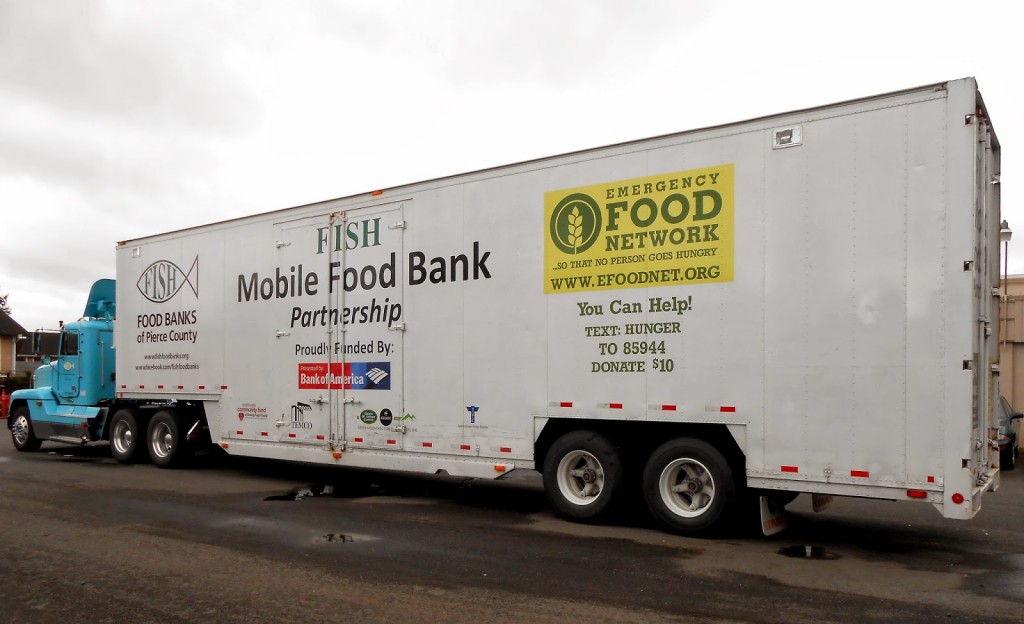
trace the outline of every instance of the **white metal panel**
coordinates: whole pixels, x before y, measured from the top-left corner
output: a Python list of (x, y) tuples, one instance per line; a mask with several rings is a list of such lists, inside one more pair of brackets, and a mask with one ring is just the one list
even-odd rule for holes
[[(157, 309), (196, 310), (200, 338), (188, 353), (201, 369), (175, 371), (174, 383), (213, 400), (206, 406), (215, 437), (238, 437), (234, 418), (261, 420), (270, 431), (298, 403), (313, 406), (316, 388), (301, 388), (302, 349), (325, 343), (388, 340), (350, 325), (343, 341), (331, 326), (295, 326), (293, 310), (351, 306), (392, 294), (401, 304), (401, 398), (393, 416), (409, 414), (397, 455), (408, 466), (459, 466), (478, 455), (532, 464), (534, 424), (550, 417), (728, 423), (746, 457), (752, 482), (877, 495), (909, 486), (937, 490), (954, 477), (966, 497), (978, 473), (968, 465), (983, 422), (972, 423), (975, 381), (988, 373), (961, 366), (978, 351), (976, 277), (962, 265), (976, 259), (974, 130), (962, 118), (974, 110), (974, 81), (968, 81), (595, 150), (393, 189), (380, 198), (351, 197), (128, 243), (118, 254), (118, 353), (121, 382), (145, 386), (156, 380), (151, 370), (132, 368), (157, 348), (135, 344), (137, 316)], [(731, 231), (720, 245), (734, 271), (727, 280), (547, 294), (545, 195), (605, 185), (608, 195), (596, 202), (605, 219), (615, 219), (616, 184), (638, 179), (670, 178), (705, 168), (732, 172)], [(388, 210), (401, 203), (404, 228), (389, 235), (383, 259), (394, 249), (398, 284), (392, 289), (362, 288), (330, 298), (331, 262), (360, 267), (358, 254), (333, 256), (321, 248), (320, 222), (344, 211), (342, 226)], [(150, 302), (134, 284), (156, 259), (183, 266), (194, 256), (201, 257), (198, 296)], [(243, 299), (240, 288), (255, 271), (259, 283), (300, 264), (317, 272), (316, 294)], [(357, 438), (359, 406), (342, 401), (374, 399), (367, 393), (330, 393), (327, 410), (350, 417), (327, 428), (323, 448), (301, 457), (332, 457), (326, 446)], [(259, 436), (246, 434), (245, 452), (286, 457), (289, 439), (259, 445)], [(346, 465), (383, 465), (379, 451), (345, 452)], [(653, 245), (635, 250), (643, 270), (658, 266)], [(643, 362), (643, 369), (610, 371), (616, 361)], [(671, 373), (654, 370), (655, 355), (674, 364)], [(665, 353), (625, 353), (641, 342)], [(970, 513), (969, 504), (946, 514)]]

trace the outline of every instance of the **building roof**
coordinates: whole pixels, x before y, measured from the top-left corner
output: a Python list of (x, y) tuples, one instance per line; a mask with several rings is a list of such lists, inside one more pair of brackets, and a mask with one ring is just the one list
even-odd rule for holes
[(10, 336), (14, 337), (20, 335), (28, 335), (29, 332), (12, 318), (7, 312), (0, 311), (0, 336)]

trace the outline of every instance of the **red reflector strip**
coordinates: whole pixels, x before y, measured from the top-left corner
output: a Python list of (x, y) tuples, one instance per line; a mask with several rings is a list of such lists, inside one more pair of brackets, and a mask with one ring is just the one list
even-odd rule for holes
[(737, 411), (736, 410), (735, 406), (721, 406), (720, 408), (720, 412), (725, 413), (734, 413)]
[(460, 445), (460, 450), (471, 450), (471, 446), (470, 445), (462, 444), (464, 445)]
[(139, 389), (143, 389), (146, 387), (143, 385), (139, 385)]
[(500, 450), (500, 452), (505, 453), (511, 453), (512, 451), (511, 447), (501, 447)]
[(223, 385), (219, 387), (221, 388), (219, 389), (223, 390), (227, 390), (229, 386)]
[(609, 409), (623, 409), (623, 404), (619, 403), (610, 403), (608, 406)]
[(127, 386), (126, 385), (122, 385), (121, 388), (122, 390), (126, 390), (127, 388)]
[(206, 388), (206, 386), (204, 385), (199, 385), (198, 388), (200, 390), (205, 390)]
[(423, 442), (422, 445), (425, 448), (432, 448), (432, 442)]
[(362, 443), (363, 442), (363, 438), (359, 437), (355, 438), (354, 437), (354, 442), (358, 443)]
[(675, 405), (662, 405), (661, 408), (662, 411), (677, 411), (677, 406)]
[(394, 439), (388, 439), (386, 444), (393, 445), (397, 444), (397, 441)]
[(176, 389), (180, 390), (184, 390), (184, 386), (180, 385), (176, 387), (178, 388)]
[(376, 191), (372, 191), (371, 194), (373, 196), (378, 196), (382, 195), (382, 191), (380, 190), (374, 190)]
[(789, 473), (798, 473), (799, 471), (797, 466), (781, 466), (780, 468), (782, 472)]
[(571, 408), (573, 407), (573, 403), (571, 402), (560, 402), (558, 407), (565, 408)]
[(236, 430), (236, 435), (244, 435), (244, 432), (242, 430), (238, 430), (237, 432)]
[(164, 389), (164, 385), (158, 385), (157, 388), (160, 389)]
[(861, 478), (869, 478), (869, 471), (854, 470), (850, 470), (850, 477)]
[(261, 432), (261, 436), (264, 437), (268, 437), (268, 432)]
[(325, 436), (323, 435), (317, 435), (316, 438), (318, 440), (325, 440)]
[(916, 490), (910, 489), (912, 490), (907, 490), (907, 496), (911, 498), (919, 499), (923, 499), (927, 498), (927, 492), (923, 490)]
[(927, 478), (927, 482), (930, 483), (935, 483), (935, 477), (931, 475), (930, 474)]
[(296, 438), (296, 434), (294, 433), (289, 433), (288, 436), (290, 438)]

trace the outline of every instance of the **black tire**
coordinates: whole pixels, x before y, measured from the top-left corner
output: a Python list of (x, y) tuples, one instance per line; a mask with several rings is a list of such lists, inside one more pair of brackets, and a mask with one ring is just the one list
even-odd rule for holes
[(1017, 449), (1015, 445), (1013, 448), (1008, 447), (1002, 452), (1000, 454), (1000, 470), (1013, 470), (1015, 467), (1017, 456)]
[(150, 459), (156, 465), (160, 467), (170, 467), (180, 464), (186, 455), (187, 446), (181, 417), (175, 410), (163, 410), (156, 413), (151, 419), (147, 428), (146, 445)]
[(40, 448), (42, 441), (35, 437), (33, 428), (31, 423), (30, 412), (28, 406), (22, 405), (17, 408), (12, 415), (11, 430), (12, 441), (17, 451), (32, 452), (36, 451)]
[(109, 439), (111, 452), (115, 459), (122, 463), (134, 463), (147, 458), (143, 422), (137, 410), (129, 408), (117, 410), (109, 424)]
[(616, 506), (624, 488), (623, 468), (617, 451), (610, 441), (602, 435), (592, 431), (574, 431), (564, 435), (554, 442), (545, 458), (543, 476), (545, 493), (558, 514), (571, 520), (583, 522), (597, 522), (607, 518)]
[(662, 524), (671, 530), (683, 533), (692, 533), (710, 530), (732, 514), (737, 506), (737, 488), (732, 468), (721, 453), (706, 441), (690, 438), (681, 438), (665, 443), (651, 455), (644, 470), (643, 487), (645, 501), (653, 516)]

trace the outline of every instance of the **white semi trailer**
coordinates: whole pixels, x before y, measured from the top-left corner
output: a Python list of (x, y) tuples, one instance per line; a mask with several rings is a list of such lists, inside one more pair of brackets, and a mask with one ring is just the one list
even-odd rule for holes
[(344, 466), (497, 479), (521, 468), (539, 470), (553, 507), (568, 519), (602, 519), (633, 491), (639, 491), (656, 519), (674, 531), (700, 531), (730, 516), (752, 494), (808, 493), (929, 502), (950, 518), (971, 518), (999, 479), (996, 445), (999, 146), (974, 79), (964, 79), (822, 107), (557, 156), (131, 240), (116, 247), (116, 381), (111, 396), (70, 401), (94, 406), (92, 437), (110, 438), (116, 457), (128, 462), (147, 452), (160, 465), (173, 464), (196, 439), (207, 439), (232, 454)]

